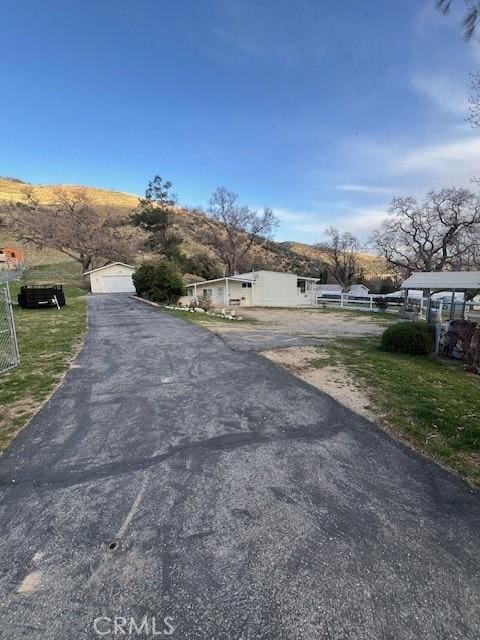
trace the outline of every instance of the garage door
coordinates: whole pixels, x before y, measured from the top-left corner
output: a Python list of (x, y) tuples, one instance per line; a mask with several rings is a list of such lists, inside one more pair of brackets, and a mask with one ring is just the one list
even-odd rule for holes
[(128, 293), (135, 292), (135, 288), (134, 288), (131, 275), (120, 275), (116, 276), (102, 276), (103, 284), (103, 291), (106, 293)]

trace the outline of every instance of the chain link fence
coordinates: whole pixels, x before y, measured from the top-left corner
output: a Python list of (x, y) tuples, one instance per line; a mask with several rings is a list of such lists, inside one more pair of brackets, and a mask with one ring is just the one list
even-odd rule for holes
[(14, 321), (9, 287), (8, 283), (0, 284), (0, 374), (16, 366), (20, 363), (20, 359)]

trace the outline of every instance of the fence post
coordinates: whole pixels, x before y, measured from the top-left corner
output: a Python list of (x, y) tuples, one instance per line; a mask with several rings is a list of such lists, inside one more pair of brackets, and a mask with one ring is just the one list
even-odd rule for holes
[(5, 290), (6, 304), (6, 308), (7, 320), (14, 350), (14, 354), (16, 362), (16, 364), (20, 364), (20, 355), (17, 338), (16, 331), (13, 314), (13, 310), (10, 291), (9, 283), (7, 281)]
[(342, 291), (341, 296), (341, 306), (343, 309), (344, 305), (344, 295)]

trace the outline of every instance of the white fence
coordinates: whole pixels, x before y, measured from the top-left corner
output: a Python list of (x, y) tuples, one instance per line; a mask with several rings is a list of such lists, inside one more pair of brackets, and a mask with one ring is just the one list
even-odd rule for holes
[(20, 359), (16, 334), (9, 287), (8, 283), (0, 284), (0, 374), (16, 366), (20, 363)]
[[(325, 294), (315, 296), (316, 306), (324, 304), (331, 306), (337, 306), (341, 308), (362, 309), (375, 312), (381, 310), (376, 303), (378, 299), (388, 301), (388, 309), (404, 307), (405, 303), (405, 299), (401, 296), (393, 298), (389, 298), (380, 294), (375, 294), (364, 296), (356, 296), (346, 293), (341, 293), (331, 295)], [(454, 305), (454, 310), (452, 316), (453, 319), (458, 319), (464, 317), (478, 322), (480, 318), (480, 303), (471, 301), (461, 302), (457, 301)], [(450, 300), (441, 299), (432, 301), (432, 310), (438, 310), (443, 321), (450, 319), (450, 312), (451, 304)], [(427, 298), (412, 297), (408, 299), (407, 306), (416, 309), (420, 317), (426, 318), (427, 308)]]
[(396, 298), (392, 299), (385, 298), (385, 296), (378, 294), (374, 294), (363, 296), (356, 296), (346, 293), (339, 293), (334, 295), (317, 295), (315, 299), (316, 306), (324, 304), (339, 306), (343, 308), (347, 307), (352, 308), (356, 307), (372, 311), (379, 311), (375, 301), (384, 299), (388, 302), (388, 306), (401, 306), (405, 301)]

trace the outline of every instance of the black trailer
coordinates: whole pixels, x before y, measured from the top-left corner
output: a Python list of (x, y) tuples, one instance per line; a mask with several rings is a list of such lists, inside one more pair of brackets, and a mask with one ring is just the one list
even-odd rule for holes
[(29, 309), (44, 307), (55, 307), (59, 308), (65, 306), (65, 297), (62, 285), (51, 284), (47, 285), (38, 284), (40, 285), (22, 285), (17, 297), (19, 306)]

